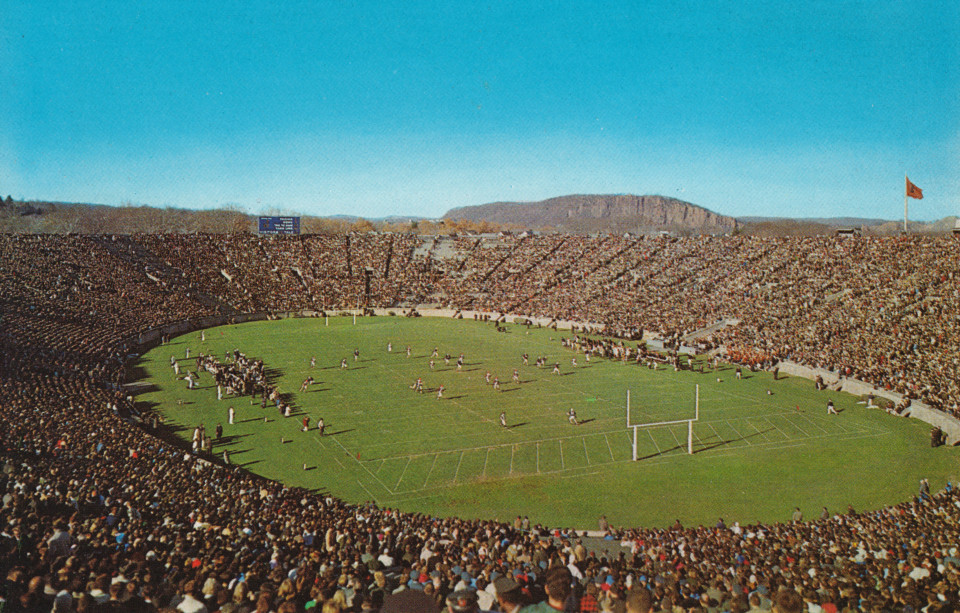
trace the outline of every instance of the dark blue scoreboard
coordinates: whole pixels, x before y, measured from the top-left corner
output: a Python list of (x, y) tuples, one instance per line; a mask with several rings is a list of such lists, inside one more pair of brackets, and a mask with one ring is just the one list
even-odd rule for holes
[(300, 217), (274, 217), (260, 216), (258, 228), (260, 234), (300, 234)]

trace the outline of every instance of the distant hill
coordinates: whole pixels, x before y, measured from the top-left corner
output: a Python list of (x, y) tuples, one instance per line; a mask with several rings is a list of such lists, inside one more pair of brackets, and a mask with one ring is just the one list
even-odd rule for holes
[[(831, 235), (839, 228), (862, 228), (867, 235), (894, 235), (902, 232), (902, 222), (859, 218), (820, 218), (798, 219), (766, 217), (747, 217), (736, 219), (716, 214), (702, 207), (676, 199), (658, 196), (608, 195), (575, 195), (528, 203), (497, 203), (452, 209), (440, 220), (403, 216), (368, 219), (346, 215), (323, 217), (301, 215), (301, 231), (305, 234), (371, 230), (414, 233), (426, 235), (525, 229), (550, 230), (581, 234), (596, 232), (625, 232), (644, 233), (667, 231), (679, 234), (728, 234), (733, 232), (762, 236), (798, 236)], [(0, 232), (10, 233), (111, 234), (154, 233), (210, 233), (219, 234), (256, 232), (258, 215), (252, 215), (235, 206), (212, 210), (193, 210), (173, 207), (115, 206), (39, 201), (16, 201), (9, 197), (0, 201)], [(934, 222), (910, 222), (909, 231), (913, 233), (950, 233), (954, 228), (958, 218), (950, 216)], [(273, 212), (274, 215), (297, 215), (289, 212)]]
[(771, 217), (753, 216), (755, 217), (737, 217), (738, 222), (747, 223), (765, 223), (770, 222), (774, 223), (784, 221), (805, 222), (835, 227), (849, 227), (858, 228), (881, 225), (889, 222), (891, 220), (881, 219), (846, 217), (822, 218), (793, 218)]
[[(900, 234), (903, 229), (902, 221), (862, 218), (843, 217), (831, 218), (788, 218), (766, 217), (737, 217), (740, 231), (747, 235), (766, 236), (808, 236), (833, 234), (839, 229), (852, 228), (862, 230), (865, 235), (874, 235), (883, 236)], [(908, 230), (912, 233), (935, 234), (952, 232), (958, 218), (951, 216), (932, 222), (909, 221)]]
[(599, 231), (617, 232), (634, 232), (669, 231), (683, 233), (727, 234), (737, 227), (735, 218), (719, 215), (695, 204), (672, 198), (654, 195), (569, 195), (536, 202), (502, 202), (455, 208), (444, 214), (444, 220), (457, 221), (462, 220), (512, 226), (541, 230), (554, 230), (573, 233), (587, 233)]
[[(93, 234), (174, 233), (205, 233), (220, 234), (256, 232), (258, 215), (252, 215), (235, 207), (210, 210), (192, 210), (183, 208), (139, 206), (119, 206), (41, 201), (18, 201), (8, 199), (0, 201), (0, 232), (14, 233)], [(301, 215), (301, 230), (303, 234), (377, 230), (400, 232), (433, 230), (429, 221), (414, 217), (391, 217), (374, 220), (351, 216), (319, 217)], [(269, 213), (276, 215), (296, 215), (296, 213)]]

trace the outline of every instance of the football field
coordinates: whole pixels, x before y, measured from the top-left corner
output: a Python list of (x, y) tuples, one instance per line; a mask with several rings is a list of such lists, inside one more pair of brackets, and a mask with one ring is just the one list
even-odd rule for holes
[[(438, 515), (511, 520), (519, 514), (544, 525), (593, 528), (602, 513), (615, 525), (714, 524), (720, 515), (729, 522), (787, 521), (796, 506), (808, 517), (818, 516), (823, 505), (833, 512), (876, 508), (910, 498), (923, 476), (936, 488), (955, 477), (953, 448), (930, 449), (927, 424), (867, 408), (860, 398), (832, 391), (817, 392), (809, 380), (747, 372), (737, 381), (731, 367), (674, 371), (672, 367), (651, 368), (576, 354), (559, 343), (571, 333), (509, 324), (499, 333), (491, 323), (452, 319), (380, 317), (335, 319), (293, 319), (219, 327), (180, 336), (146, 354), (139, 362), (150, 388), (136, 399), (157, 408), (177, 435), (188, 440), (195, 425), (204, 424), (210, 436), (219, 422), (225, 436), (213, 446), (217, 462), (226, 449), (233, 463), (286, 484), (328, 492), (352, 503), (375, 501), (379, 506)], [(202, 372), (197, 390), (176, 379), (169, 359), (176, 358), (182, 369), (194, 370), (197, 352), (223, 357), (234, 350), (264, 361), (266, 372), (293, 410), (289, 418), (246, 397), (218, 397), (212, 376)], [(626, 428), (626, 391), (631, 391), (631, 419), (634, 423), (692, 419), (697, 385), (700, 389), (700, 416), (694, 426), (693, 455), (687, 453), (687, 423), (640, 429), (638, 433), (638, 461), (631, 461), (632, 430)], [(826, 415), (827, 400), (833, 400), (840, 415)], [(308, 376), (316, 381), (304, 392), (297, 391)], [(236, 409), (235, 425), (228, 424), (228, 407)], [(321, 417), (326, 427), (322, 437), (315, 425)], [(310, 431), (302, 432), (303, 416), (309, 417)], [(579, 424), (567, 419), (572, 408)], [(534, 365), (542, 355), (548, 366)], [(420, 377), (423, 391), (412, 389)]]

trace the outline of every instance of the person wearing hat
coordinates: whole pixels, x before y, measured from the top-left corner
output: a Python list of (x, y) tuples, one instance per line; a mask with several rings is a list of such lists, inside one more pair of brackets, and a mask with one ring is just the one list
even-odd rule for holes
[(509, 576), (503, 576), (498, 578), (494, 581), (494, 585), (496, 592), (496, 599), (500, 610), (504, 613), (516, 613), (524, 604), (524, 595), (518, 583), (514, 579)]
[(447, 596), (446, 601), (447, 613), (480, 613), (477, 596), (473, 590), (459, 590), (453, 592)]

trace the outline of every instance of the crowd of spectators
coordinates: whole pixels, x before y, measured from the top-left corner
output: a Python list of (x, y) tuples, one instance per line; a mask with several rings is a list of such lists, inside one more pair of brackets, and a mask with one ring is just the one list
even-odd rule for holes
[[(570, 611), (623, 611), (630, 594), (643, 589), (663, 613), (766, 610), (781, 587), (801, 595), (808, 611), (947, 611), (960, 599), (960, 494), (951, 487), (879, 511), (824, 514), (819, 520), (767, 525), (615, 529), (607, 529), (622, 546), (613, 554), (591, 553), (575, 533), (531, 525), (415, 515), (286, 487), (233, 466), (203, 459), (156, 433), (156, 421), (133, 405), (123, 386), (126, 366), (145, 329), (199, 317), (250, 312), (396, 305), (433, 296), (450, 306), (595, 322), (622, 333), (645, 329), (675, 340), (724, 318), (740, 319), (708, 339), (745, 363), (790, 359), (892, 389), (945, 410), (957, 411), (960, 325), (960, 249), (952, 239), (927, 237), (828, 239), (512, 236), (457, 238), (453, 256), (439, 256), (414, 236), (368, 234), (269, 238), (200, 235), (96, 236), (0, 236), (0, 572), (3, 613), (142, 611), (297, 613), (377, 610), (402, 590), (421, 592), (439, 606), (451, 594), (474, 589), (479, 606), (513, 612), (513, 605), (553, 599), (567, 585), (561, 606)], [(592, 349), (614, 352), (618, 341), (604, 341)]]

